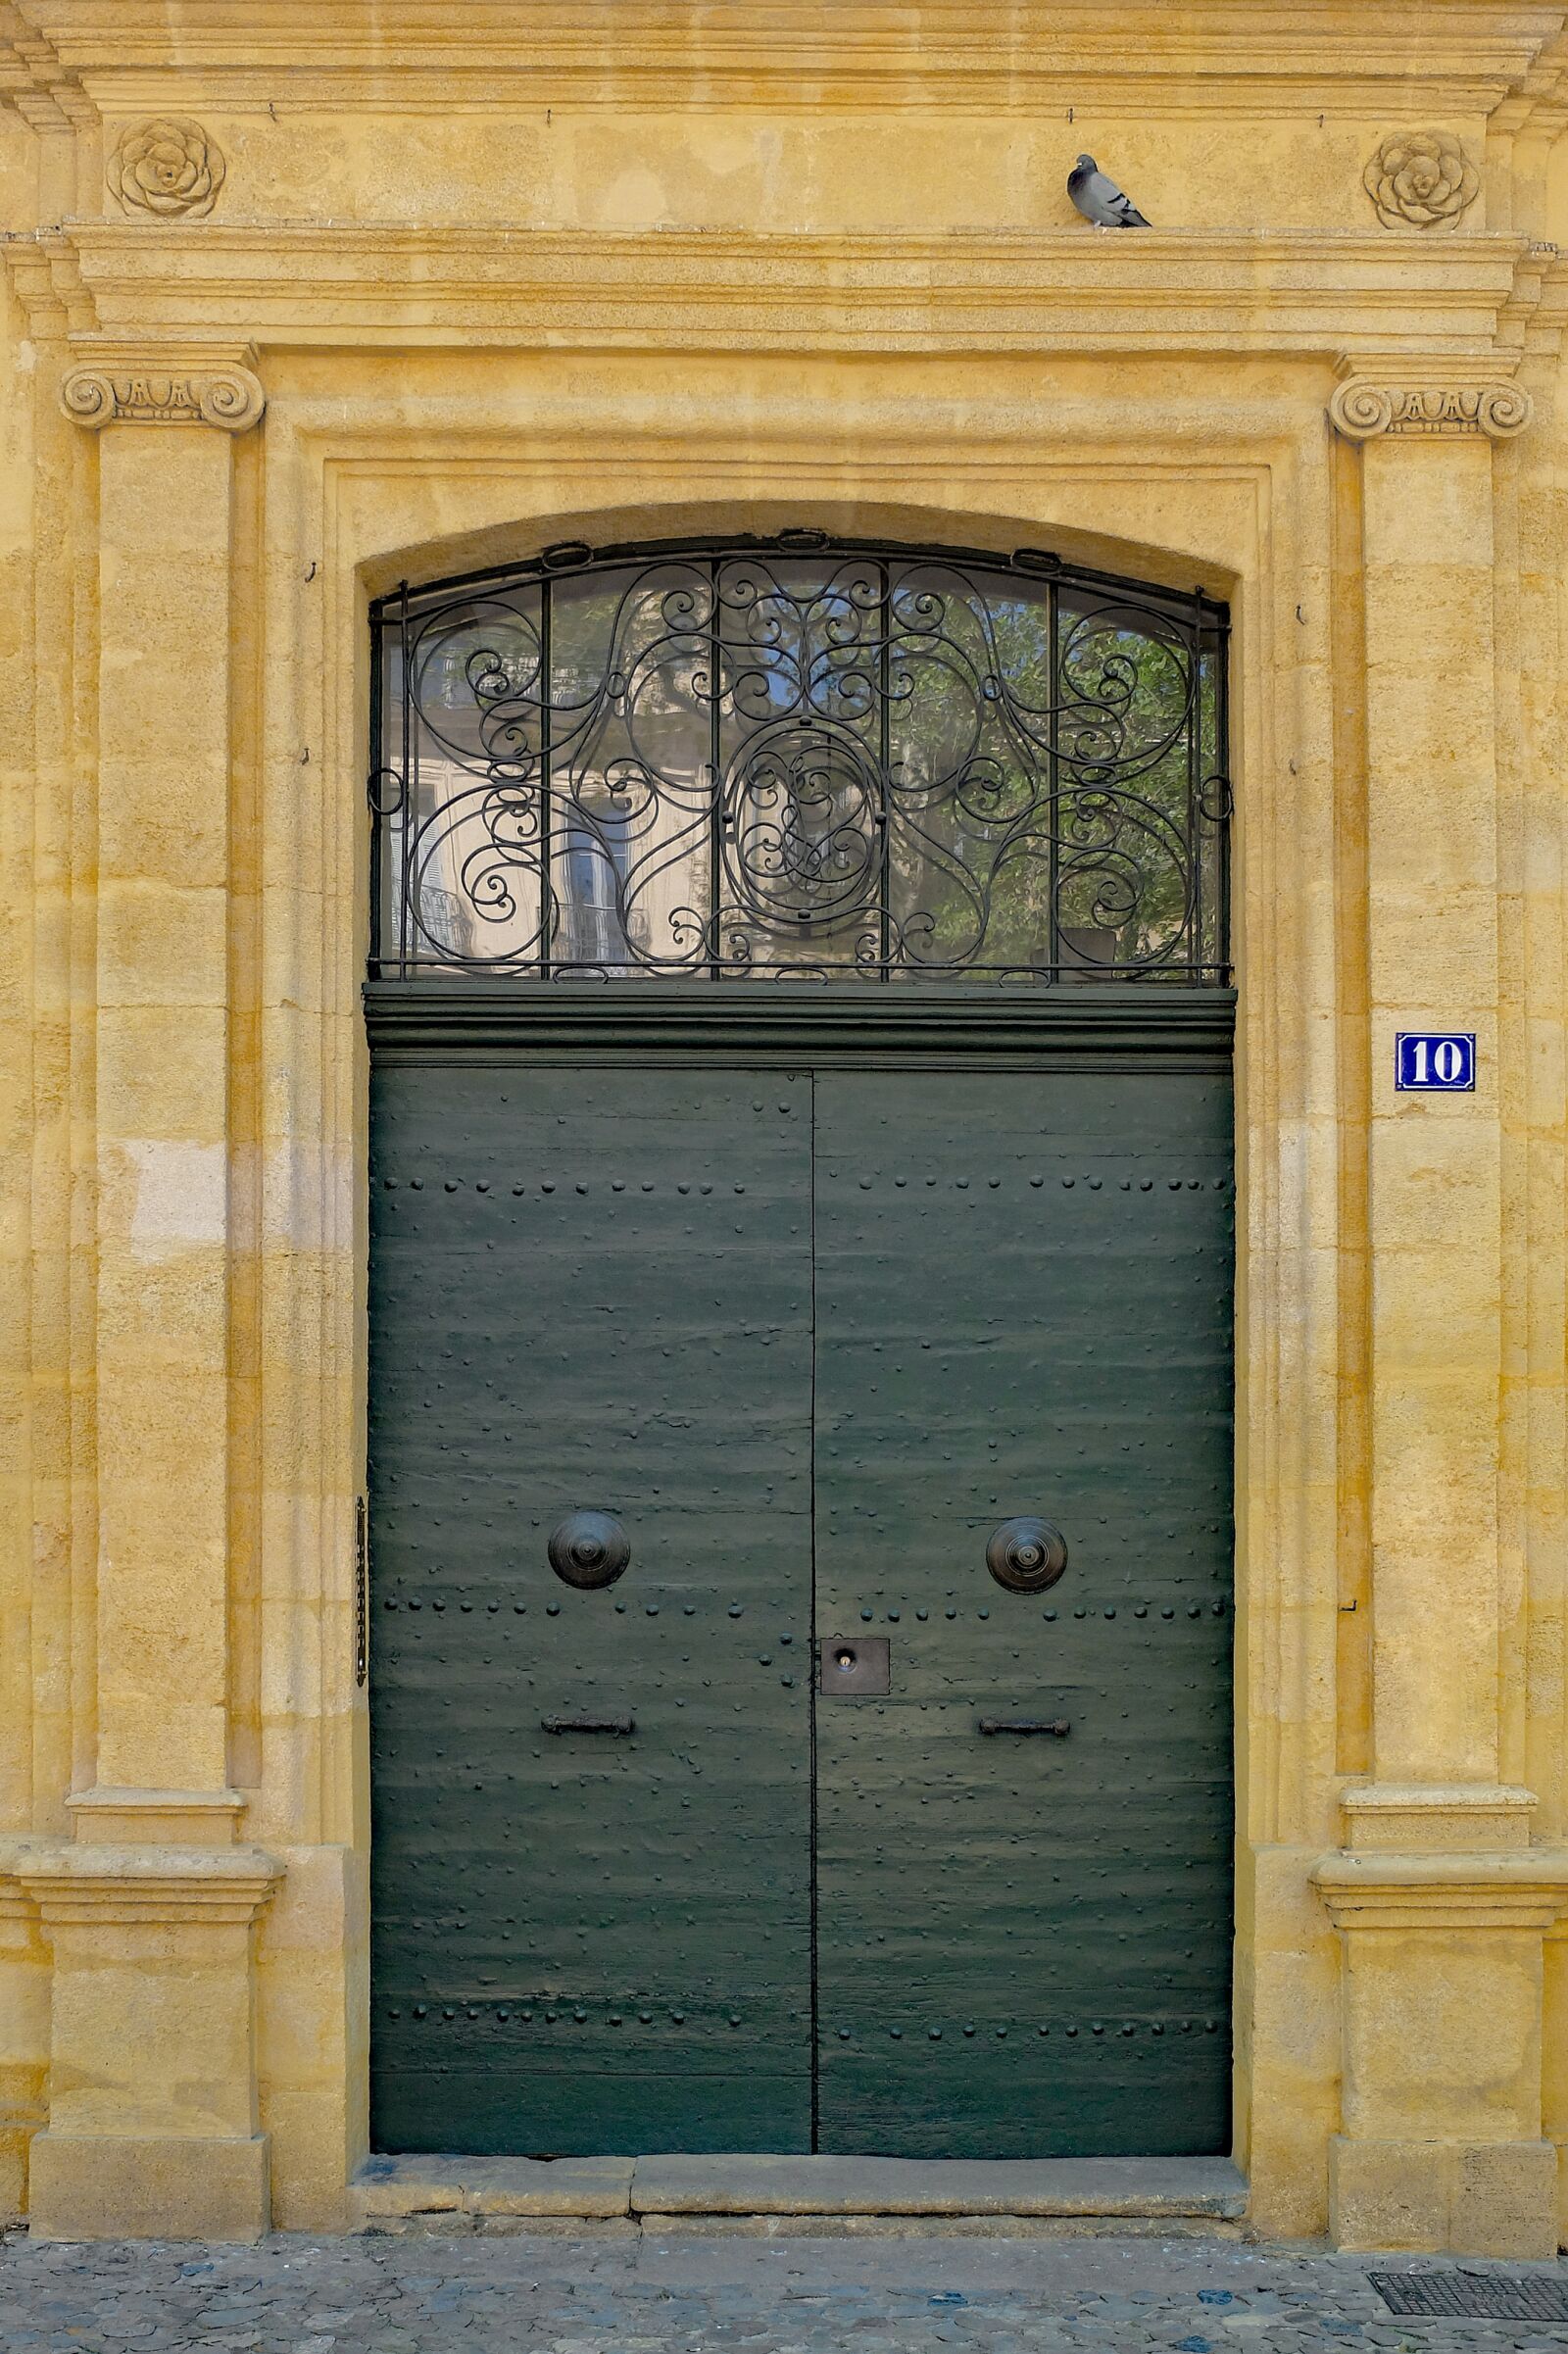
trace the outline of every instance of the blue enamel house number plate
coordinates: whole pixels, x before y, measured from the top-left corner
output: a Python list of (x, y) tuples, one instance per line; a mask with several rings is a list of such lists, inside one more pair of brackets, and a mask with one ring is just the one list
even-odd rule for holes
[(1475, 1033), (1398, 1033), (1396, 1040), (1396, 1088), (1401, 1092), (1467, 1092), (1475, 1088), (1476, 1041)]

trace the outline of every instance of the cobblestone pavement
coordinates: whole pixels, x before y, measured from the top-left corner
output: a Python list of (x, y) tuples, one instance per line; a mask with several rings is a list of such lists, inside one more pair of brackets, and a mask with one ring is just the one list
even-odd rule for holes
[[(35, 2245), (16, 2236), (0, 2247), (0, 2346), (6, 2354), (835, 2354), (1055, 2353), (1059, 2350), (1156, 2349), (1165, 2354), (1297, 2354), (1298, 2349), (1384, 2349), (1474, 2354), (1568, 2347), (1568, 2325), (1403, 2320), (1388, 2313), (1366, 2280), (1366, 2261), (1206, 2238), (900, 2235), (762, 2238), (626, 2227), (613, 2234), (321, 2239), (280, 2234), (254, 2251), (176, 2244)], [(1437, 2259), (1390, 2259), (1391, 2268)]]

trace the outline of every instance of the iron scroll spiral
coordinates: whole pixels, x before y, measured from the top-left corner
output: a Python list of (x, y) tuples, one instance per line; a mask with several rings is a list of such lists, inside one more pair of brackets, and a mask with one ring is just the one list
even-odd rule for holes
[(458, 971), (606, 978), (866, 978), (1228, 982), (1229, 818), (1224, 608), (1211, 599), (1078, 571), (1023, 549), (1012, 561), (785, 533), (772, 540), (593, 552), (569, 546), (514, 570), (378, 601), (370, 801), (376, 864), (371, 971), (380, 979)]

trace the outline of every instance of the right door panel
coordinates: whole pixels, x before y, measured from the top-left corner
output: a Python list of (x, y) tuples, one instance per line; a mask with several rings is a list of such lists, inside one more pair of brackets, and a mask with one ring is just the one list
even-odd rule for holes
[[(1228, 2146), (1233, 1801), (1231, 1643), (1234, 1186), (1229, 1078), (1148, 1069), (1117, 1072), (818, 1074), (815, 1093), (815, 1536), (818, 1637), (890, 1640), (891, 1692), (817, 1697), (818, 2146), (927, 2157), (1197, 2152)], [(1065, 1574), (1046, 1593), (1006, 1592), (987, 1571), (987, 1542), (1001, 1521), (1032, 1513), (1058, 1526), (1069, 1547)], [(1065, 1735), (980, 1730), (981, 1721), (1068, 1725)]]

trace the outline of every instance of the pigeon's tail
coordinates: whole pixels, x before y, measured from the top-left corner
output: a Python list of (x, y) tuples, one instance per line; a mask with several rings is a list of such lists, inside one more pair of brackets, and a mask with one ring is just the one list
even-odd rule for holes
[(1119, 225), (1123, 227), (1151, 226), (1152, 225), (1143, 214), (1128, 201), (1119, 211)]

